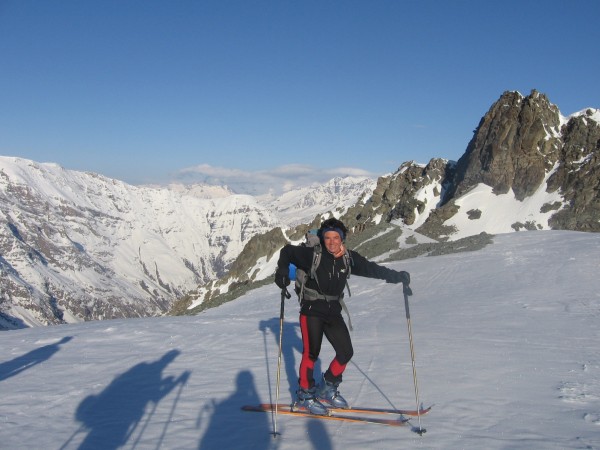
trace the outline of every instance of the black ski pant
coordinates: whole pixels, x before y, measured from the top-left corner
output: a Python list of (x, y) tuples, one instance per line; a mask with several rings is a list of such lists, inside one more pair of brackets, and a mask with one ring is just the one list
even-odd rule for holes
[(311, 389), (315, 384), (313, 373), (315, 363), (318, 358), (321, 348), (323, 336), (330, 342), (336, 354), (325, 374), (326, 380), (333, 383), (338, 383), (342, 381), (342, 376), (347, 364), (353, 356), (353, 349), (348, 329), (341, 314), (326, 316), (317, 316), (300, 314), (300, 324), (303, 346), (302, 356), (299, 373), (299, 384), (302, 389)]

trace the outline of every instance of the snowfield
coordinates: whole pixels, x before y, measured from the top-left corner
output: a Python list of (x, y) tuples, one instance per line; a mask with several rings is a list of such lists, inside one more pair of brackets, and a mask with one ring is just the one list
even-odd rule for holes
[[(280, 295), (275, 285), (260, 288), (233, 302), (195, 316), (105, 321), (7, 331), (0, 334), (0, 447), (4, 449), (336, 449), (600, 449), (600, 234), (538, 230), (494, 236), (494, 244), (480, 251), (402, 261), (389, 266), (411, 272), (414, 296), (410, 298), (412, 324), (420, 400), (433, 411), (422, 417), (422, 426), (428, 430), (422, 437), (411, 431), (411, 426), (397, 428), (371, 424), (345, 423), (279, 415), (276, 421), (280, 436), (273, 439), (273, 415), (240, 411), (242, 405), (274, 401), (278, 345)], [(350, 281), (353, 295), (347, 302), (353, 319), (355, 356), (348, 366), (340, 392), (355, 406), (415, 408), (415, 399), (404, 303), (399, 286), (353, 276)], [(286, 301), (281, 378), (281, 401), (289, 402), (296, 385), (301, 346), (296, 299)], [(328, 343), (323, 344), (321, 371), (333, 356)]]

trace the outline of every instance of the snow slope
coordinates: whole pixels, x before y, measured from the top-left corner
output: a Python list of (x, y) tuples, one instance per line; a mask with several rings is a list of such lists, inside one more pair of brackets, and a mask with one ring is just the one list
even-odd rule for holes
[(216, 198), (201, 198), (202, 187), (147, 188), (133, 186), (95, 174), (64, 169), (56, 164), (36, 162), (19, 158), (0, 156), (0, 292), (8, 292), (11, 300), (0, 310), (29, 326), (57, 323), (59, 315), (48, 310), (46, 304), (58, 301), (61, 314), (66, 322), (108, 318), (159, 315), (170, 309), (174, 301), (206, 282), (223, 275), (252, 237), (282, 225), (278, 218), (249, 195), (229, 195)]
[[(539, 230), (495, 236), (493, 245), (476, 252), (412, 259), (390, 265), (412, 273), (411, 317), (421, 401), (434, 409), (421, 420), (428, 432), (421, 438), (408, 427), (399, 428), (278, 416), (279, 438), (272, 438), (273, 416), (239, 411), (240, 405), (275, 399), (280, 296), (275, 285), (260, 288), (233, 302), (192, 317), (171, 317), (93, 322), (7, 331), (1, 334), (0, 361), (0, 447), (8, 449), (157, 449), (386, 449), (409, 448), (434, 449), (600, 449), (600, 239), (598, 234)], [(351, 281), (353, 295), (348, 304), (353, 318), (355, 355), (346, 372), (342, 392), (352, 404), (388, 407), (415, 407), (406, 317), (398, 286), (354, 276)], [(300, 347), (295, 299), (286, 302), (281, 399), (288, 403), (295, 388)], [(332, 356), (330, 346), (324, 342), (321, 370)]]

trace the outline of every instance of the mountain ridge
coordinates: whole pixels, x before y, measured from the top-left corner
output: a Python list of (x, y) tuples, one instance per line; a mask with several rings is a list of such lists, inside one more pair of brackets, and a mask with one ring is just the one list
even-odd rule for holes
[(0, 203), (2, 207), (0, 242), (0, 329), (122, 317), (160, 315), (172, 311), (189, 314), (221, 302), (225, 294), (230, 300), (238, 290), (268, 282), (275, 268), (277, 250), (287, 242), (300, 242), (305, 232), (326, 217), (340, 217), (352, 231), (347, 244), (376, 259), (401, 258), (401, 250), (425, 243), (455, 241), (484, 233), (491, 234), (527, 230), (562, 229), (600, 232), (600, 111), (588, 108), (565, 118), (545, 95), (534, 90), (526, 97), (517, 92), (504, 92), (481, 120), (463, 156), (457, 162), (435, 157), (425, 164), (406, 161), (397, 170), (374, 181), (367, 179), (338, 179), (276, 199), (259, 199), (248, 195), (230, 194), (226, 187), (218, 189), (176, 186), (171, 189), (133, 186), (92, 173), (68, 171), (53, 163), (42, 164), (18, 158), (0, 157)]
[[(168, 190), (132, 186), (100, 175), (66, 170), (55, 164), (41, 164), (17, 158), (1, 157), (0, 162), (0, 202), (2, 206), (2, 233), (0, 237), (0, 271), (2, 275), (2, 312), (30, 324), (47, 324), (96, 319), (164, 314), (176, 299), (199, 284), (223, 275), (251, 236), (279, 225), (279, 220), (250, 196), (233, 195), (217, 201), (178, 194)], [(17, 309), (16, 314), (8, 312), (14, 305)]]
[[(281, 234), (280, 241), (298, 243), (310, 226), (318, 226), (321, 219), (332, 216), (340, 217), (351, 231), (348, 241), (350, 248), (358, 248), (369, 238), (369, 246), (379, 249), (379, 253), (369, 253), (371, 258), (402, 258), (402, 247), (420, 244), (424, 237), (441, 243), (473, 237), (474, 249), (487, 239), (477, 237), (480, 233), (493, 234), (529, 230), (559, 229), (600, 232), (600, 110), (587, 108), (567, 117), (541, 93), (533, 89), (528, 96), (509, 91), (505, 91), (482, 118), (463, 156), (457, 162), (435, 157), (426, 164), (418, 164), (413, 161), (403, 163), (396, 172), (379, 178), (370, 198), (351, 207), (343, 215), (330, 211), (316, 217), (309, 226), (302, 225)], [(214, 304), (220, 302), (213, 297), (228, 291), (229, 286), (263, 281), (261, 277), (275, 270), (275, 261), (261, 252), (244, 256), (245, 261), (261, 261), (239, 269), (223, 279), (213, 282), (195, 299), (185, 298), (184, 303), (189, 310), (198, 311), (207, 297)]]
[[(286, 225), (283, 220), (251, 195), (233, 193), (225, 187), (171, 185), (166, 187), (130, 185), (95, 173), (67, 170), (54, 163), (41, 163), (17, 157), (0, 157), (0, 329), (126, 317), (140, 317), (168, 313), (176, 300), (201, 285), (224, 276), (253, 235)], [(345, 203), (352, 204), (355, 200), (354, 183), (339, 179), (329, 184), (348, 187)], [(316, 188), (327, 191), (327, 185)]]

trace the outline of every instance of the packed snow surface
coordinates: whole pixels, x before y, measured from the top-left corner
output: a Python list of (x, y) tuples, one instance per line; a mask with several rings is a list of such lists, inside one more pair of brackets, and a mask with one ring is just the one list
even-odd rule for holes
[[(427, 432), (421, 437), (408, 426), (399, 428), (370, 424), (345, 423), (279, 415), (276, 421), (280, 437), (270, 436), (276, 419), (270, 414), (240, 411), (242, 405), (274, 401), (277, 371), (280, 295), (275, 285), (260, 288), (233, 302), (195, 316), (121, 320), (33, 328), (3, 332), (0, 350), (0, 447), (7, 449), (326, 449), (600, 449), (600, 234), (538, 230), (495, 236), (493, 244), (481, 250), (436, 257), (425, 257), (393, 263), (390, 267), (411, 271), (414, 296), (410, 298), (410, 312), (420, 401), (434, 409), (420, 420)], [(355, 355), (344, 376), (341, 391), (351, 404), (376, 407), (414, 408), (415, 401), (406, 314), (399, 285), (352, 276), (352, 298), (347, 302), (353, 318)], [(301, 345), (295, 298), (286, 301), (280, 399), (289, 403), (296, 384)], [(324, 369), (333, 355), (325, 341), (318, 370)]]

